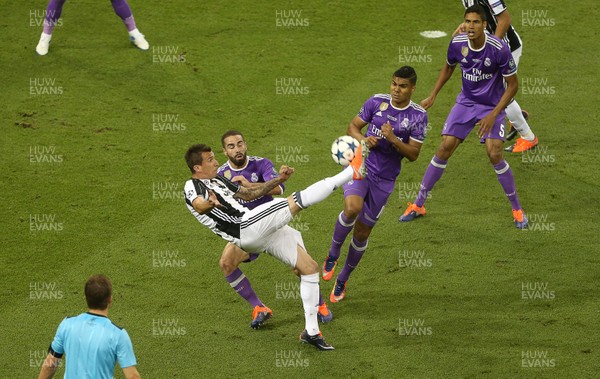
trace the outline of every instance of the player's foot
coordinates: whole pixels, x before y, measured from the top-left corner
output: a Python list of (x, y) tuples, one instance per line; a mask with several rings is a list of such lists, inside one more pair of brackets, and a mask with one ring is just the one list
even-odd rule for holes
[(354, 171), (353, 180), (361, 180), (367, 175), (366, 162), (367, 157), (369, 153), (369, 149), (364, 140), (359, 142), (360, 144), (356, 151), (355, 156), (352, 160), (350, 164)]
[(519, 229), (527, 229), (528, 227), (528, 220), (522, 209), (518, 210), (512, 210), (515, 226)]
[(514, 153), (522, 153), (529, 150), (534, 148), (538, 144), (538, 140), (537, 136), (536, 136), (533, 141), (529, 141), (522, 138), (517, 139), (516, 143), (504, 149), (507, 151)]
[(39, 41), (36, 47), (36, 53), (39, 55), (43, 56), (47, 54), (49, 49), (49, 45), (52, 35), (50, 34), (42, 33)]
[(318, 312), (317, 316), (320, 322), (325, 323), (329, 322), (333, 319), (333, 315), (332, 313), (325, 302), (323, 302), (323, 304), (318, 306)]
[(259, 329), (264, 323), (267, 320), (272, 316), (272, 310), (265, 306), (255, 306), (252, 314), (253, 320), (250, 325), (252, 329)]
[[(510, 127), (509, 133), (507, 134), (506, 139), (507, 140), (509, 141), (515, 138), (515, 137), (518, 133), (518, 132), (514, 127), (513, 123), (509, 121)], [(527, 121), (528, 119), (528, 112), (524, 110), (522, 110), (522, 114), (525, 120)]]
[(334, 272), (335, 269), (337, 265), (337, 259), (333, 259), (328, 256), (324, 262), (323, 261), (322, 276), (323, 280), (328, 281), (332, 279)]
[(420, 207), (413, 203), (408, 203), (408, 206), (404, 213), (399, 219), (400, 222), (408, 222), (413, 220), (418, 217), (426, 215), (426, 211), (423, 205)]
[(332, 303), (336, 303), (344, 299), (345, 298), (346, 290), (346, 285), (347, 283), (336, 278), (336, 282), (331, 292), (330, 296), (330, 300)]
[(145, 38), (145, 36), (137, 29), (135, 29), (131, 31), (130, 30), (129, 35), (130, 39), (133, 44), (140, 49), (145, 51), (149, 49), (149, 44)]
[(305, 330), (300, 334), (299, 338), (302, 343), (306, 343), (310, 344), (314, 346), (320, 350), (334, 350), (335, 348), (327, 343), (323, 338), (321, 331), (317, 335), (311, 336), (307, 334), (309, 333)]

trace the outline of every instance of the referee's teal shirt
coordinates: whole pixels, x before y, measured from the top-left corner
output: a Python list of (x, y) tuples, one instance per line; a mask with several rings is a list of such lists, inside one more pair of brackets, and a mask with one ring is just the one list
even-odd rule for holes
[(129, 335), (124, 329), (117, 326), (104, 316), (86, 312), (77, 316), (64, 318), (59, 327), (48, 352), (59, 359), (66, 353), (65, 372), (64, 379), (113, 378), (114, 374), (115, 363), (118, 361), (121, 368), (125, 368), (136, 365), (136, 360)]

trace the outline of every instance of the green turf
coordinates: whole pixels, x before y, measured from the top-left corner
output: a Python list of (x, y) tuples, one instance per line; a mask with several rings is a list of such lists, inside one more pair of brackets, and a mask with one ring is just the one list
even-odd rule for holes
[[(561, 6), (525, 0), (508, 4), (525, 46), (519, 70), (520, 83), (547, 94), (520, 92), (517, 99), (531, 114), (530, 123), (542, 142), (538, 153), (508, 156), (525, 211), (536, 219), (532, 231), (517, 231), (512, 224), (509, 207), (482, 148), (472, 136), (460, 147), (427, 203), (427, 217), (406, 225), (396, 221), (413, 194), (440, 140), (439, 131), (460, 87), (458, 74), (447, 84), (429, 113), (432, 130), (416, 163), (405, 162), (398, 186), (371, 237), (366, 255), (349, 282), (347, 300), (331, 306), (336, 319), (321, 329), (337, 351), (323, 354), (297, 342), (304, 321), (295, 278), (284, 265), (267, 256), (242, 267), (260, 298), (276, 312), (263, 331), (250, 330), (250, 307), (229, 288), (217, 265), (224, 243), (192, 219), (179, 194), (189, 174), (181, 156), (191, 143), (206, 142), (218, 149), (219, 137), (227, 128), (241, 129), (247, 136), (250, 152), (297, 168), (287, 185), (288, 194), (338, 170), (329, 157), (329, 146), (372, 93), (387, 92), (390, 74), (400, 66), (400, 48), (424, 49), (414, 66), (420, 76), (414, 100), (426, 98), (445, 59), (448, 38), (424, 39), (418, 33), (423, 30), (453, 31), (463, 15), (459, 1), (298, 2), (238, 2), (130, 1), (139, 27), (152, 45), (147, 53), (131, 47), (124, 29), (107, 1), (67, 1), (61, 27), (56, 29), (48, 56), (40, 57), (33, 52), (41, 31), (30, 12), (41, 12), (47, 4), (41, 0), (10, 2), (3, 6), (2, 29), (2, 161), (5, 168), (0, 185), (3, 200), (0, 241), (0, 378), (36, 377), (44, 354), (62, 317), (85, 311), (82, 286), (88, 275), (103, 272), (113, 279), (115, 301), (109, 317), (129, 331), (143, 378), (251, 377), (387, 377), (592, 378), (600, 368), (598, 352), (600, 263), (597, 232), (600, 178), (595, 163), (599, 121), (596, 90), (599, 45), (590, 0)], [(327, 252), (334, 220), (342, 206), (340, 191), (294, 220), (314, 258), (320, 263)], [(276, 82), (282, 78), (300, 80), (301, 95), (277, 95)], [(298, 27), (277, 26), (277, 11), (301, 11)], [(524, 12), (547, 11), (536, 19), (554, 26), (523, 26)], [(160, 118), (171, 118), (177, 130), (157, 131)], [(162, 254), (169, 267), (154, 267), (153, 254)], [(418, 267), (407, 267), (405, 259), (416, 254)], [(523, 299), (523, 292), (542, 296), (546, 299)], [(327, 296), (333, 284), (322, 282), (322, 293)], [(53, 92), (61, 94), (31, 95), (31, 91)], [(48, 162), (31, 162), (30, 153)]]

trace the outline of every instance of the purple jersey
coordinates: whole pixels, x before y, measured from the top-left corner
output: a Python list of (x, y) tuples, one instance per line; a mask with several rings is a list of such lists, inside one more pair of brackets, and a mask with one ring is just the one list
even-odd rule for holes
[(396, 108), (391, 103), (391, 96), (387, 94), (376, 94), (365, 102), (357, 116), (369, 125), (364, 137), (373, 136), (379, 138), (377, 145), (371, 149), (366, 162), (368, 173), (389, 180), (395, 180), (400, 173), (402, 156), (393, 146), (390, 142), (382, 137), (381, 126), (389, 122), (397, 139), (407, 143), (411, 139), (421, 143), (425, 140), (428, 119), (426, 111), (420, 106), (412, 101), (404, 108)]
[(482, 48), (478, 50), (472, 50), (466, 34), (459, 34), (453, 38), (448, 48), (447, 62), (451, 67), (460, 64), (462, 75), (462, 89), (455, 102), (467, 105), (474, 103), (493, 106), (497, 105), (505, 91), (503, 78), (516, 74), (517, 68), (507, 45), (495, 36), (485, 33), (485, 42)]
[[(234, 177), (240, 175), (244, 176), (249, 182), (256, 183), (260, 183), (267, 182), (279, 176), (272, 162), (268, 159), (255, 156), (247, 156), (247, 165), (240, 169), (234, 169), (230, 166), (229, 161), (220, 167), (217, 174), (230, 180)], [(238, 198), (238, 202), (247, 208), (252, 209), (259, 205), (273, 200), (273, 196), (267, 195), (254, 200), (247, 201)], [(283, 194), (284, 186), (283, 184), (279, 185)]]

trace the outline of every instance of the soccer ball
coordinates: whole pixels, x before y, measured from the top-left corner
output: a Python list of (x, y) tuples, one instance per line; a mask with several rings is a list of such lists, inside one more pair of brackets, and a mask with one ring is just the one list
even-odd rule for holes
[(338, 138), (334, 141), (331, 148), (331, 152), (333, 160), (338, 164), (344, 166), (348, 166), (354, 157), (356, 151), (359, 146), (359, 142), (354, 138), (350, 136), (346, 135)]

